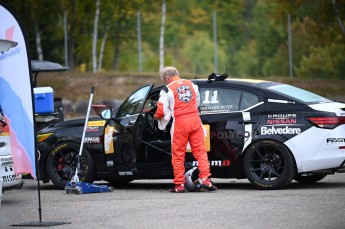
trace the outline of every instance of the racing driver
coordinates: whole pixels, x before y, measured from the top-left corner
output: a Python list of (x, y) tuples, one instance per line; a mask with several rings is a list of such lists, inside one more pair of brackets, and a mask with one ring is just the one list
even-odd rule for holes
[(186, 149), (189, 140), (194, 158), (198, 161), (199, 177), (199, 182), (202, 189), (206, 189), (210, 191), (214, 191), (218, 189), (213, 184), (210, 179), (211, 174), (206, 149), (204, 143), (204, 131), (201, 120), (199, 116), (198, 108), (200, 100), (200, 97), (197, 85), (193, 84), (191, 80), (180, 79), (178, 71), (175, 67), (170, 66), (162, 69), (160, 76), (163, 81), (167, 84), (161, 91), (159, 100), (157, 103), (157, 110), (155, 114), (155, 118), (158, 119), (160, 129), (164, 131), (172, 116), (173, 122), (171, 129), (172, 157), (172, 162), (174, 173), (174, 179), (173, 181), (175, 185), (170, 191), (180, 193), (186, 191), (184, 186), (185, 180), (184, 174), (186, 170), (184, 166)]

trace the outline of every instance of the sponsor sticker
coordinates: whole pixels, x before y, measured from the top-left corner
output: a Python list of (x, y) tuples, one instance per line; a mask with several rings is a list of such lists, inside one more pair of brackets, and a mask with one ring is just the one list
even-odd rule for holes
[(269, 127), (264, 126), (262, 127), (261, 128), (261, 135), (267, 135), (280, 134), (297, 135), (301, 133), (301, 128), (292, 128), (288, 126), (282, 127), (277, 127), (273, 126)]
[(296, 118), (297, 116), (297, 114), (270, 114), (266, 116), (270, 119), (281, 119), (292, 118)]
[(1, 158), (1, 162), (12, 162), (12, 157), (7, 157), (5, 158)]
[(87, 137), (84, 139), (84, 143), (91, 144), (96, 144), (100, 143), (100, 137)]
[[(209, 152), (211, 147), (210, 146), (210, 126), (208, 125), (203, 125), (204, 131), (204, 138), (206, 151)], [(193, 152), (191, 151), (191, 147), (188, 141), (186, 152)]]
[(112, 126), (108, 126), (105, 128), (104, 139), (104, 148), (105, 154), (110, 154), (114, 153), (114, 149), (113, 134), (115, 132), (115, 128)]
[(3, 183), (8, 182), (15, 181), (20, 179), (20, 176), (16, 175), (6, 175), (8, 176), (3, 176), (2, 178), (2, 182), (5, 182)]
[(327, 144), (338, 143), (345, 143), (345, 138), (327, 138), (326, 141)]
[[(209, 161), (210, 168), (211, 167), (230, 167), (231, 163), (231, 161), (229, 160), (213, 160)], [(188, 162), (184, 163), (187, 164), (184, 166), (189, 167), (197, 167), (198, 165), (198, 161), (190, 161), (192, 162)]]
[(101, 120), (99, 121), (89, 121), (87, 124), (87, 126), (91, 127), (100, 126), (104, 126), (105, 124), (105, 120)]
[(268, 125), (278, 125), (285, 124), (283, 125), (288, 124), (296, 124), (297, 122), (295, 118), (290, 118), (288, 119), (268, 119), (267, 122)]
[(99, 128), (98, 130), (98, 126), (87, 126), (86, 131), (87, 132), (98, 132)]
[(113, 167), (114, 165), (113, 161), (106, 161), (107, 167)]

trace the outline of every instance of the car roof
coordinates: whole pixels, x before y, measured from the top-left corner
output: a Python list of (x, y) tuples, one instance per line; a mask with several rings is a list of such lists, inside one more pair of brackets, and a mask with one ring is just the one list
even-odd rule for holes
[(218, 85), (218, 86), (222, 84), (230, 84), (233, 86), (245, 87), (254, 88), (266, 89), (271, 86), (277, 85), (281, 85), (282, 83), (271, 81), (256, 79), (248, 79), (230, 78), (232, 79), (228, 79), (217, 81), (205, 79), (193, 79), (192, 81), (197, 84), (199, 85), (214, 84)]
[[(256, 79), (252, 79), (232, 78), (218, 81), (210, 80), (203, 78), (205, 79), (191, 79), (195, 84), (200, 85), (209, 85), (213, 84), (218, 86), (224, 84), (230, 84), (233, 86), (235, 86), (247, 88), (259, 88), (265, 90), (267, 90), (268, 87), (276, 85), (282, 85), (282, 83), (271, 81)], [(160, 90), (164, 85), (160, 85), (156, 87), (152, 90), (155, 91)]]

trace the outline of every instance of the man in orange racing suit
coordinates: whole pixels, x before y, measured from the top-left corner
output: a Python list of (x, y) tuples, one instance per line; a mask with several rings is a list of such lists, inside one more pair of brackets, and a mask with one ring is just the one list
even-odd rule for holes
[(162, 80), (168, 85), (161, 90), (159, 100), (157, 104), (157, 110), (154, 117), (159, 120), (159, 129), (164, 130), (171, 117), (174, 117), (171, 129), (172, 157), (172, 163), (174, 171), (174, 179), (173, 181), (175, 185), (169, 192), (185, 192), (185, 186), (184, 188), (185, 179), (184, 175), (185, 171), (184, 163), (187, 144), (189, 140), (194, 158), (198, 161), (199, 177), (199, 182), (202, 189), (213, 191), (218, 189), (213, 184), (210, 179), (210, 168), (207, 154), (204, 142), (204, 131), (201, 120), (199, 116), (198, 108), (200, 100), (198, 86), (194, 84), (190, 80), (180, 79), (178, 71), (175, 67), (166, 67), (162, 69), (160, 76)]

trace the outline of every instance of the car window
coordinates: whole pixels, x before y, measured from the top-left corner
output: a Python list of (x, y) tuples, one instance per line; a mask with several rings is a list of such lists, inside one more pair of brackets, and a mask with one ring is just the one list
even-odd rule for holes
[(238, 111), (239, 109), (240, 100), (241, 96), (241, 91), (228, 89), (224, 88), (199, 88), (200, 96), (200, 104), (199, 109), (201, 114), (210, 113), (216, 113), (227, 112)]
[(332, 101), (328, 99), (321, 96), (305, 90), (300, 88), (295, 87), (290, 85), (283, 84), (280, 84), (276, 85), (268, 87), (269, 90), (272, 90), (276, 92), (281, 93), (288, 96), (300, 101), (307, 103), (321, 103), (330, 102)]
[(145, 113), (151, 110), (157, 106), (157, 102), (159, 98), (159, 94), (157, 94), (148, 98), (147, 99), (144, 106), (143, 111), (143, 113)]
[(123, 102), (119, 109), (117, 113), (117, 118), (120, 118), (125, 117), (131, 115), (139, 114), (143, 108), (144, 102), (148, 93), (151, 89), (153, 85), (147, 85), (143, 87), (142, 87), (136, 91)]
[(251, 93), (247, 92), (243, 92), (242, 94), (240, 106), (240, 110), (244, 110), (258, 103), (258, 96), (255, 95)]

